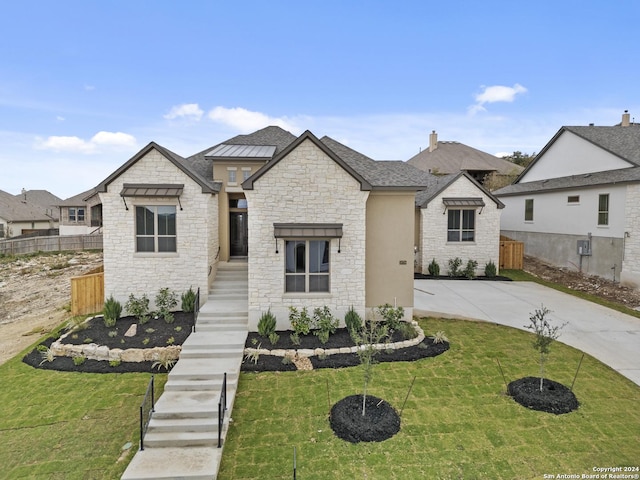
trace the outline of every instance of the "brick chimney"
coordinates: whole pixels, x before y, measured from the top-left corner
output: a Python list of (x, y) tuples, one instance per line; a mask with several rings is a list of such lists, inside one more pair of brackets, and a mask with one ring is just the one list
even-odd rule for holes
[(626, 127), (630, 126), (630, 115), (626, 109), (622, 115), (622, 117), (621, 126)]
[(429, 152), (433, 152), (437, 147), (437, 142), (438, 144), (437, 138), (437, 134), (435, 130), (433, 130), (429, 137)]

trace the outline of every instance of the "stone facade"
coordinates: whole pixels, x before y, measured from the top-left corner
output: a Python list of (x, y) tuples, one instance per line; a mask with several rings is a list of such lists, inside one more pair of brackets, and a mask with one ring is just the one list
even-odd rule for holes
[[(248, 202), (249, 222), (249, 248), (250, 256), (248, 268), (249, 308), (249, 330), (255, 330), (261, 314), (269, 309), (276, 315), (279, 329), (289, 328), (288, 307), (308, 307), (310, 315), (315, 307), (328, 306), (334, 315), (342, 320), (351, 305), (363, 316), (365, 312), (365, 285), (366, 207), (368, 192), (361, 191), (359, 182), (355, 179), (311, 141), (307, 139), (280, 161), (254, 183), (254, 189), (244, 191)], [(285, 250), (284, 239), (274, 239), (274, 223), (343, 223), (343, 236), (340, 241), (336, 238), (330, 240), (330, 293), (285, 293)]]
[[(421, 258), (416, 262), (420, 267), (422, 272), (428, 274), (428, 266), (434, 258), (439, 263), (441, 276), (447, 274), (448, 260), (458, 257), (463, 261), (463, 269), (469, 259), (478, 261), (476, 273), (483, 276), (485, 265), (492, 260), (498, 270), (499, 262), (499, 252), (500, 222), (501, 210), (494, 201), (463, 175), (430, 201), (426, 208), (422, 208), (420, 214), (420, 242), (418, 254)], [(448, 216), (444, 210), (443, 199), (448, 197), (480, 197), (484, 200), (485, 206), (476, 208), (475, 223), (475, 242), (447, 242)]]
[[(217, 196), (203, 193), (199, 185), (156, 150), (152, 149), (109, 184), (106, 192), (99, 193), (103, 208), (104, 234), (105, 297), (112, 296), (124, 305), (130, 293), (139, 296), (146, 293), (151, 301), (151, 308), (159, 288), (168, 287), (179, 295), (190, 288), (201, 288), (201, 303), (206, 300), (209, 286), (215, 275), (215, 256), (218, 250), (218, 213)], [(135, 205), (176, 205), (177, 252), (173, 253), (136, 253), (135, 248)], [(183, 184), (185, 189), (179, 199), (170, 197), (126, 197), (126, 206), (120, 194), (125, 183), (150, 183)]]
[(627, 192), (625, 204), (625, 231), (623, 235), (624, 252), (623, 267), (621, 274), (621, 283), (626, 284), (635, 288), (640, 288), (640, 207), (640, 185), (636, 184), (631, 184), (627, 186)]

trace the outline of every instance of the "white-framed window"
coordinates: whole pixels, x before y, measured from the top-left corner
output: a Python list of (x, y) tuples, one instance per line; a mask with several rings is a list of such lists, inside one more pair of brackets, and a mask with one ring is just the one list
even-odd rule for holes
[(316, 239), (312, 240), (285, 240), (285, 292), (329, 292), (330, 284), (330, 241), (325, 239)]
[(251, 169), (249, 168), (243, 168), (242, 170), (243, 182), (247, 180), (251, 175)]
[(598, 226), (609, 226), (609, 194), (600, 194), (598, 201)]
[(475, 241), (475, 209), (448, 209), (448, 217), (447, 240), (449, 242), (471, 242)]
[(525, 199), (525, 205), (524, 218), (525, 222), (532, 222), (534, 218), (534, 199)]
[(237, 175), (236, 177), (237, 172), (237, 168), (229, 167), (227, 168), (228, 176), (227, 183), (230, 185), (236, 185), (237, 183)]
[(176, 206), (159, 206), (135, 206), (136, 224), (136, 252), (177, 252), (176, 219)]
[(69, 222), (79, 223), (80, 222), (84, 222), (85, 218), (85, 209), (83, 208), (70, 207), (69, 210)]

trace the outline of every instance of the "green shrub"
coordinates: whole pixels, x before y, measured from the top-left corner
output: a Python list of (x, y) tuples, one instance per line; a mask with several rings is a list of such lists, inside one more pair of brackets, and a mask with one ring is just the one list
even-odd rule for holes
[(104, 323), (107, 328), (115, 326), (116, 322), (120, 317), (122, 311), (122, 307), (120, 303), (111, 296), (105, 301), (103, 309)]
[(181, 295), (181, 305), (182, 311), (190, 313), (195, 311), (196, 293), (191, 287), (186, 292)]
[(472, 279), (476, 277), (476, 270), (478, 263), (477, 261), (469, 259), (463, 272), (464, 276), (469, 279)]
[(401, 334), (404, 340), (408, 340), (416, 337), (417, 333), (416, 329), (413, 324), (406, 322), (400, 322), (398, 326), (398, 330)]
[(308, 314), (307, 308), (303, 307), (301, 311), (294, 307), (290, 306), (289, 309), (289, 320), (292, 328), (295, 333), (299, 335), (307, 335), (310, 333), (312, 324), (312, 318)]
[(492, 278), (496, 277), (497, 273), (497, 269), (495, 263), (491, 261), (489, 261), (485, 266), (484, 272), (486, 277)]
[(158, 310), (159, 315), (163, 317), (166, 323), (173, 323), (174, 317), (172, 311), (177, 305), (177, 297), (176, 293), (172, 291), (168, 288), (161, 288), (155, 298), (155, 303)]
[(449, 341), (446, 335), (443, 331), (439, 331), (434, 334), (433, 339), (433, 343), (436, 344), (447, 342)]
[(354, 309), (352, 305), (345, 315), (345, 323), (346, 327), (350, 334), (353, 332), (359, 332), (362, 327), (362, 320), (358, 313)]
[(111, 367), (116, 367), (120, 365), (121, 363), (121, 361), (119, 360), (112, 360), (108, 362)]
[(392, 307), (389, 303), (377, 307), (377, 311), (382, 318), (390, 333), (392, 333), (400, 327), (400, 324), (404, 316), (404, 311), (403, 307)]
[(146, 294), (144, 294), (139, 298), (136, 297), (131, 293), (125, 306), (126, 311), (131, 315), (133, 315), (140, 324), (144, 324), (147, 323), (150, 317), (149, 304), (149, 300)]
[(462, 272), (460, 268), (462, 264), (462, 260), (460, 258), (456, 257), (456, 258), (448, 260), (448, 276), (453, 277), (455, 277), (462, 276)]
[(273, 333), (275, 333), (276, 329), (276, 318), (271, 312), (269, 308), (268, 311), (262, 314), (257, 325), (259, 336), (267, 338)]
[(272, 345), (274, 345), (278, 342), (279, 338), (279, 335), (275, 332), (271, 332), (268, 336), (269, 339)]
[(293, 345), (300, 345), (301, 342), (298, 334), (294, 332), (295, 333), (290, 334), (290, 339)]
[(73, 357), (73, 362), (75, 366), (79, 366), (83, 364), (86, 360), (86, 357), (81, 355), (82, 356), (79, 356)]
[(115, 338), (118, 334), (118, 330), (116, 329), (112, 330), (111, 329), (108, 333), (108, 336), (111, 338)]
[(323, 308), (314, 308), (313, 320), (313, 324), (315, 328), (314, 333), (323, 344), (327, 342), (331, 334), (334, 334), (339, 324), (339, 320), (332, 315), (329, 307), (325, 305)]
[(439, 265), (435, 259), (434, 257), (431, 262), (428, 266), (428, 269), (429, 275), (434, 276), (436, 277), (440, 275), (440, 269)]

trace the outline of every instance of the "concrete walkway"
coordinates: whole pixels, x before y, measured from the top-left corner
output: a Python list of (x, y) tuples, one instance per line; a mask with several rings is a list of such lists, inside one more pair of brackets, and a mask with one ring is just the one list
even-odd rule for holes
[(223, 447), (232, 411), (247, 333), (248, 311), (247, 262), (219, 263), (217, 275), (207, 302), (201, 307), (195, 330), (185, 341), (178, 361), (168, 376), (163, 393), (156, 403), (144, 441), (144, 451), (138, 451), (122, 476), (121, 480), (166, 479), (213, 479), (217, 477), (223, 449), (218, 447), (218, 409), (224, 373), (227, 373), (227, 404), (222, 435)]
[(524, 326), (529, 324), (529, 314), (543, 305), (552, 311), (551, 318), (559, 324), (569, 322), (562, 330), (559, 341), (585, 352), (606, 364), (640, 386), (640, 319), (531, 282), (507, 282), (440, 280), (414, 280), (414, 315), (430, 314), (451, 318), (455, 317), (481, 320), (526, 330)]

